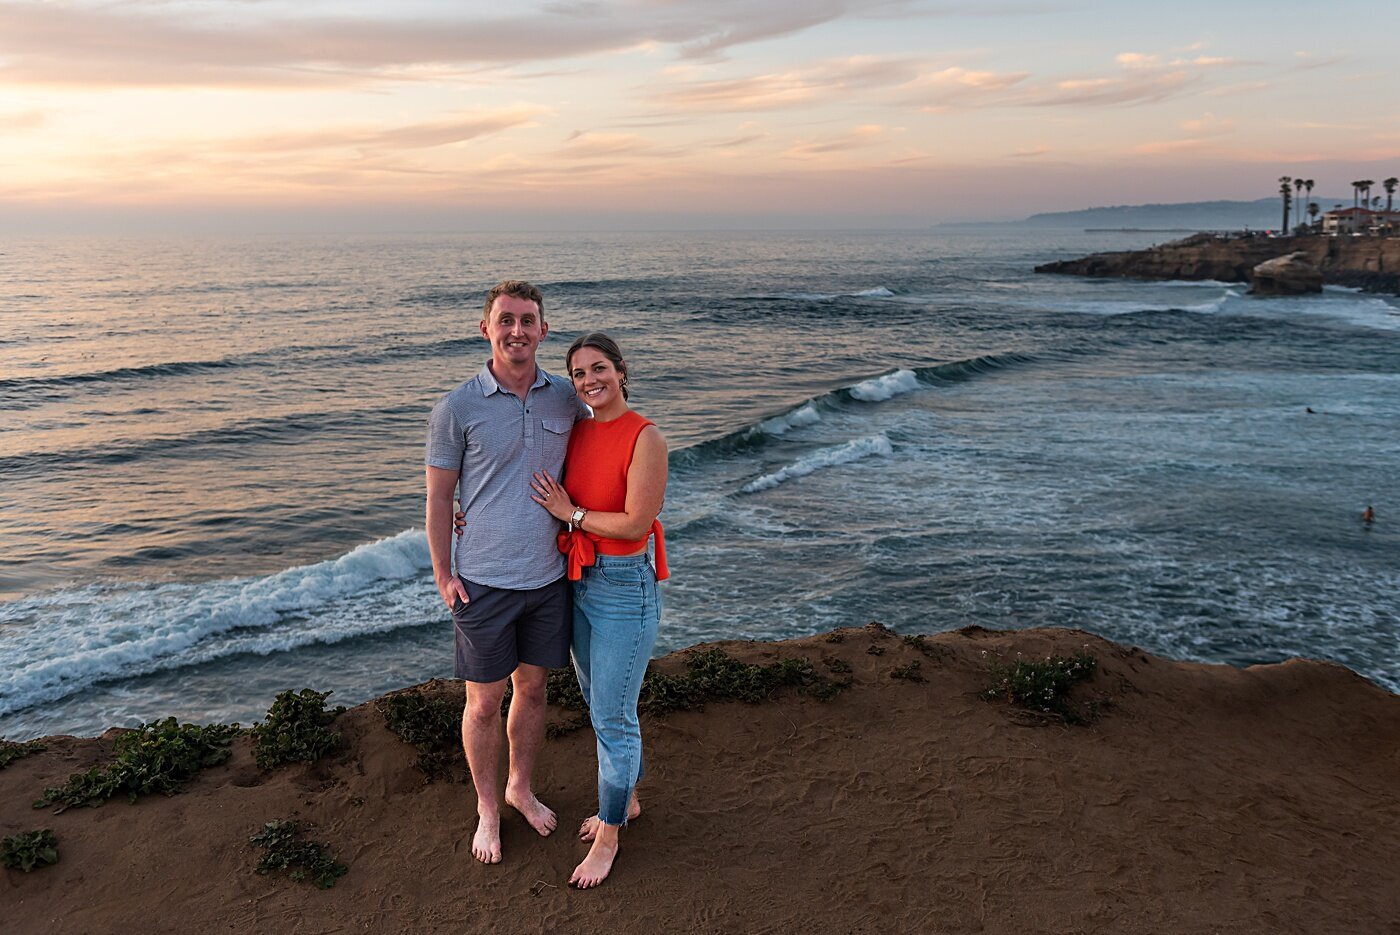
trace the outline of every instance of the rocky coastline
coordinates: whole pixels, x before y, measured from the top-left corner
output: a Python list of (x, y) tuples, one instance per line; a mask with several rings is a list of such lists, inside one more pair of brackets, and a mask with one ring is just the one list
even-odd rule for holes
[(1292, 254), (1302, 254), (1301, 259), (1321, 271), (1323, 284), (1351, 287), (1379, 293), (1400, 294), (1400, 237), (1336, 237), (1313, 235), (1285, 237), (1251, 236), (1226, 236), (1200, 232), (1192, 236), (1141, 250), (1099, 253), (1072, 260), (1052, 262), (1035, 267), (1036, 272), (1098, 277), (1158, 280), (1214, 280), (1226, 282), (1253, 283), (1255, 266)]

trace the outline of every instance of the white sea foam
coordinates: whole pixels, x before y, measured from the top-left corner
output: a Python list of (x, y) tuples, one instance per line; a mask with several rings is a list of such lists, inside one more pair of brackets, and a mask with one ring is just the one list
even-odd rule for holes
[(404, 581), (418, 579), (431, 565), (424, 531), (412, 530), (359, 547), (337, 558), (260, 577), (188, 584), (91, 585), (0, 604), (0, 643), (10, 664), (0, 670), (0, 715), (67, 696), (100, 681), (135, 676), (246, 652), (266, 654), (316, 643), (327, 643), (425, 622), (401, 605)]
[(1321, 313), (1361, 326), (1393, 331), (1400, 330), (1400, 305), (1393, 299), (1370, 294), (1354, 294), (1339, 288), (1333, 293), (1334, 287), (1325, 287), (1322, 298)]
[(742, 493), (752, 493), (773, 488), (789, 480), (809, 475), (819, 470), (873, 456), (889, 456), (894, 452), (891, 443), (887, 437), (882, 434), (853, 440), (841, 445), (820, 449), (777, 471), (763, 476), (741, 487)]
[(886, 287), (880, 286), (873, 288), (844, 293), (829, 293), (797, 292), (779, 293), (770, 297), (774, 298), (801, 301), (831, 301), (841, 298), (881, 298), (894, 297), (895, 293)]
[(1276, 297), (1244, 296), (1238, 293), (1231, 293), (1230, 297), (1244, 299), (1230, 307), (1230, 311), (1251, 316), (1323, 325), (1337, 323), (1391, 331), (1400, 330), (1400, 308), (1393, 299), (1378, 295), (1354, 292), (1340, 287), (1326, 286), (1321, 295)]
[(899, 370), (894, 372), (858, 383), (850, 388), (850, 395), (855, 399), (867, 402), (880, 402), (902, 394), (916, 390), (921, 386), (913, 370)]
[(812, 425), (821, 421), (821, 417), (814, 404), (809, 402), (793, 410), (765, 420), (759, 423), (758, 427), (761, 432), (774, 436), (781, 436), (795, 428)]
[(1240, 293), (1231, 289), (1216, 299), (1211, 301), (1197, 304), (1180, 306), (1181, 310), (1185, 311), (1210, 314), (1221, 311), (1229, 300), (1240, 298)]

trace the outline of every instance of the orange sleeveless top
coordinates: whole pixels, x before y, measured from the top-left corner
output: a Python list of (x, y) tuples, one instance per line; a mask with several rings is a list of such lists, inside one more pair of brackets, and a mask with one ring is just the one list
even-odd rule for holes
[[(627, 479), (637, 440), (644, 428), (654, 424), (631, 409), (617, 419), (601, 423), (591, 419), (576, 422), (571, 432), (567, 450), (563, 485), (573, 503), (587, 510), (611, 513), (625, 511)], [(580, 580), (582, 566), (594, 564), (597, 554), (624, 555), (637, 553), (646, 546), (649, 537), (654, 536), (657, 580), (669, 578), (665, 555), (663, 527), (658, 519), (653, 521), (647, 536), (635, 541), (606, 538), (577, 529), (558, 534), (558, 547), (567, 557), (569, 580)]]

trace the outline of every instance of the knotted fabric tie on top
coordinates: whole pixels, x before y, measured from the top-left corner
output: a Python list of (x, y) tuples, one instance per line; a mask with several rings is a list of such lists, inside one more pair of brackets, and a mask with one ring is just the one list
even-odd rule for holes
[(594, 539), (580, 529), (575, 528), (558, 534), (557, 539), (559, 551), (565, 554), (567, 563), (567, 578), (572, 581), (580, 580), (582, 567), (595, 565), (596, 561), (596, 548)]
[[(600, 537), (575, 528), (558, 534), (557, 541), (559, 551), (566, 556), (568, 581), (580, 580), (582, 567), (595, 565)], [(664, 531), (659, 519), (655, 519), (648, 533), (655, 538), (655, 556), (657, 580), (665, 580), (670, 576), (665, 554)]]

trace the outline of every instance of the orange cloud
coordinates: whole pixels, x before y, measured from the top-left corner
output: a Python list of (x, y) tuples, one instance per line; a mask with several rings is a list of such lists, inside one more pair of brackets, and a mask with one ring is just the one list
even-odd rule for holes
[(1236, 123), (1233, 119), (1216, 117), (1213, 113), (1207, 112), (1200, 118), (1184, 121), (1181, 125), (1184, 130), (1196, 137), (1220, 135), (1229, 133), (1234, 130)]
[(1313, 53), (1305, 51), (1299, 51), (1294, 53), (1297, 60), (1295, 67), (1299, 69), (1310, 70), (1329, 68), (1350, 61), (1350, 56), (1342, 54), (1335, 54), (1319, 57)]
[(877, 125), (863, 125), (855, 128), (846, 134), (821, 140), (805, 140), (796, 142), (787, 150), (786, 154), (793, 157), (804, 158), (868, 147), (882, 141), (885, 137), (886, 131), (884, 127)]
[(1226, 97), (1257, 92), (1267, 90), (1275, 86), (1273, 82), (1261, 80), (1217, 87), (1203, 92), (1205, 96), (1214, 97)]
[(637, 134), (614, 134), (577, 131), (569, 137), (559, 155), (572, 159), (594, 159), (602, 157), (615, 157), (625, 155), (640, 155), (657, 156), (665, 154), (652, 144)]
[(1142, 144), (1133, 147), (1131, 151), (1136, 154), (1143, 155), (1159, 155), (1198, 151), (1206, 146), (1206, 141), (1199, 139), (1180, 139), (1182, 140), (1165, 141)]
[(1052, 87), (1039, 89), (1029, 96), (1025, 103), (1036, 106), (1058, 107), (1063, 106), (1110, 105), (1163, 101), (1199, 83), (1200, 78), (1183, 71), (1153, 72), (1116, 78), (1069, 79), (1056, 82)]
[(25, 112), (8, 114), (0, 114), (0, 131), (17, 131), (41, 128), (46, 122), (46, 117), (42, 112), (35, 110)]
[(1160, 56), (1135, 53), (1121, 53), (1115, 57), (1115, 61), (1121, 66), (1129, 68), (1157, 67), (1160, 63)]
[(808, 104), (830, 104), (833, 94), (899, 85), (911, 81), (917, 74), (915, 64), (908, 60), (871, 57), (854, 57), (845, 59), (823, 61), (784, 72), (728, 79), (684, 82), (651, 94), (651, 101), (663, 111), (704, 112), (747, 112), (788, 108)]
[(511, 109), (384, 128), (354, 127), (327, 128), (303, 133), (273, 134), (218, 140), (204, 140), (194, 146), (204, 152), (262, 154), (303, 152), (321, 150), (350, 149), (389, 152), (432, 148), (462, 142), (514, 128), (537, 125), (537, 118), (552, 113), (548, 108), (525, 105)]

